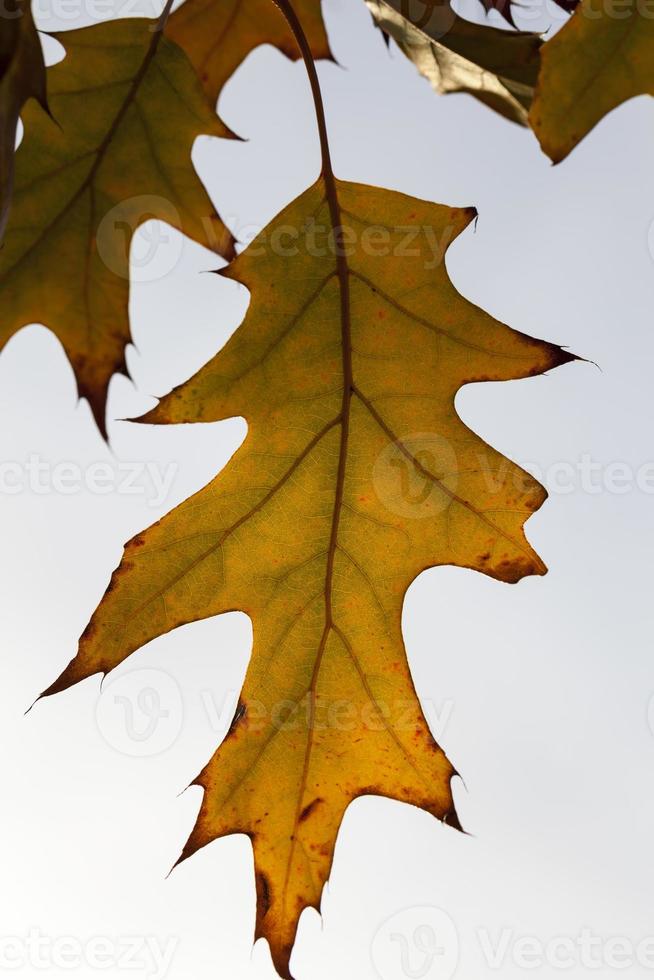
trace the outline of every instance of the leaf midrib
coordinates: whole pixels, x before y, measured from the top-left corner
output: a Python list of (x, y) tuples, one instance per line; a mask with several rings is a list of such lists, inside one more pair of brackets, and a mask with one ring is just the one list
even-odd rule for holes
[(327, 556), (324, 591), (325, 597), (325, 622), (317, 653), (309, 689), (309, 706), (307, 722), (307, 740), (294, 817), (293, 827), (282, 892), (282, 906), (285, 915), (289, 881), (312, 754), (317, 684), (330, 632), (335, 629), (332, 605), (332, 595), (334, 568), (344, 491), (350, 428), (350, 415), (351, 401), (354, 389), (352, 363), (350, 288), (350, 272), (342, 240), (341, 213), (336, 181), (327, 156), (324, 162), (323, 179), (330, 215), (336, 253), (336, 267), (339, 286), (342, 360), (342, 399), (340, 417), (341, 434), (332, 521)]

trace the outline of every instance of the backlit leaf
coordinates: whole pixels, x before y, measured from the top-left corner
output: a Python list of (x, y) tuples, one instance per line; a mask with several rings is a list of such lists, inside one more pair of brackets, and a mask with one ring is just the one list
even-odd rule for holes
[(539, 68), (540, 38), (534, 34), (505, 31), (467, 21), (457, 15), (448, 3), (441, 0), (365, 0), (377, 24), (396, 41), (400, 48), (439, 93), (468, 93), (512, 121), (526, 125)]
[[(156, 217), (227, 258), (232, 254), (231, 236), (218, 217), (191, 163), (191, 149), (198, 134), (228, 135), (203, 94), (191, 65), (181, 50), (144, 18), (117, 21), (56, 35), (67, 51), (65, 59), (47, 72), (51, 119), (31, 103), (24, 114), (26, 136), (17, 153), (14, 204), (0, 260), (0, 346), (23, 326), (36, 321), (52, 329), (63, 345), (75, 371), (80, 393), (89, 400), (99, 428), (104, 432), (106, 392), (113, 373), (125, 370), (124, 349), (130, 337), (128, 311), (130, 242), (139, 225)], [(163, 242), (153, 232), (150, 274), (156, 276), (157, 246)]]
[[(284, 18), (271, 0), (188, 0), (170, 16), (165, 33), (184, 50), (195, 67), (210, 100), (214, 105), (225, 83), (252, 50), (262, 44), (274, 45), (291, 59), (298, 59), (298, 50)], [(296, 0), (295, 5), (315, 59), (332, 58), (322, 18), (320, 0)]]
[(376, 794), (420, 806), (441, 820), (457, 825), (450, 784), (455, 769), (432, 737), (413, 688), (402, 641), (401, 616), (404, 595), (413, 578), (431, 566), (449, 564), (475, 569), (510, 584), (546, 569), (524, 537), (523, 524), (546, 496), (537, 482), (482, 441), (457, 417), (454, 395), (465, 383), (529, 377), (573, 359), (561, 349), (509, 329), (460, 296), (451, 284), (444, 265), (444, 250), (474, 218), (474, 210), (450, 209), (384, 190), (338, 182), (341, 254), (338, 258), (324, 183), (320, 180), (275, 219), (225, 273), (251, 290), (252, 304), (243, 324), (212, 362), (162, 401), (144, 420), (159, 423), (212, 421), (243, 414), (249, 434), (224, 471), (207, 486), (128, 544), (105, 596), (80, 641), (78, 655), (48, 691), (49, 695), (96, 673), (110, 671), (142, 645), (179, 625), (232, 610), (244, 610), (252, 619), (255, 645), (232, 729), (197, 781), (205, 790), (201, 812), (183, 856), (228, 833), (245, 833), (253, 841), (258, 897), (256, 935), (268, 938), (277, 970), (286, 978), (299, 915), (306, 906), (318, 907), (345, 809), (359, 795)]
[(646, 5), (636, 0), (583, 0), (576, 12), (560, 31), (544, 46), (542, 53), (542, 67), (535, 100), (531, 112), (530, 121), (543, 149), (554, 162), (562, 160), (606, 114), (630, 98), (645, 94), (654, 95), (654, 20)]
[(18, 120), (23, 106), (28, 99), (35, 98), (45, 110), (46, 102), (45, 69), (41, 46), (33, 20), (29, 0), (5, 0), (0, 18), (0, 242), (3, 236), (9, 212), (13, 184), (14, 156)]

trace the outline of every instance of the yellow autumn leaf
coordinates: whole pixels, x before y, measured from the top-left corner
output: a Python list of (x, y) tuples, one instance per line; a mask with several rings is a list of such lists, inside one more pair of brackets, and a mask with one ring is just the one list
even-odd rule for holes
[(538, 35), (497, 29), (467, 21), (456, 14), (447, 0), (365, 0), (375, 22), (390, 36), (438, 93), (468, 93), (508, 119), (521, 125), (526, 125), (539, 67), (539, 54), (542, 42)]
[[(284, 18), (272, 0), (188, 0), (169, 17), (165, 33), (184, 50), (196, 69), (209, 99), (214, 105), (225, 83), (252, 50), (262, 44), (274, 45), (291, 59), (298, 59), (298, 50)], [(322, 17), (320, 0), (297, 0), (296, 7), (315, 59), (329, 59), (331, 55)]]
[[(252, 291), (252, 303), (244, 323), (212, 361), (144, 418), (157, 423), (212, 421), (242, 415), (248, 420), (248, 436), (224, 471), (207, 486), (128, 544), (105, 596), (82, 637), (77, 656), (46, 693), (50, 695), (96, 673), (111, 671), (142, 645), (179, 625), (232, 610), (244, 610), (253, 620), (254, 646), (241, 700), (229, 733), (197, 781), (205, 791), (200, 815), (183, 857), (224, 834), (245, 833), (253, 840), (258, 896), (256, 935), (267, 937), (278, 972), (286, 978), (299, 915), (306, 906), (318, 907), (345, 809), (359, 795), (376, 794), (418, 805), (440, 819), (457, 826), (450, 784), (454, 769), (432, 737), (416, 697), (403, 648), (400, 614), (409, 583), (425, 568), (449, 564), (475, 569), (508, 583), (546, 570), (524, 536), (523, 523), (543, 503), (545, 492), (535, 480), (492, 449), (463, 424), (453, 407), (456, 393), (465, 383), (531, 377), (572, 359), (572, 354), (509, 329), (460, 296), (449, 280), (443, 258), (446, 247), (474, 219), (473, 209), (452, 209), (383, 190), (337, 181), (331, 197), (322, 178), (284, 211), (224, 273)], [(343, 229), (334, 237), (334, 212)]]
[(641, 0), (584, 0), (568, 22), (543, 48), (541, 69), (535, 98), (530, 115), (530, 121), (542, 148), (555, 163), (563, 160), (606, 114), (629, 99), (644, 94), (654, 95), (654, 20)]
[(5, 0), (0, 18), (0, 242), (3, 236), (9, 212), (13, 184), (14, 154), (18, 119), (23, 106), (28, 99), (36, 98), (44, 110), (46, 105), (45, 67), (40, 43), (33, 19), (29, 0)]
[(17, 153), (14, 204), (0, 260), (0, 347), (25, 324), (40, 323), (54, 330), (73, 365), (80, 393), (88, 399), (100, 429), (104, 432), (106, 392), (113, 373), (125, 370), (124, 349), (130, 338), (128, 312), (130, 242), (140, 224), (157, 217), (225, 257), (232, 255), (232, 238), (218, 216), (192, 165), (190, 152), (198, 134), (229, 135), (210, 106), (184, 53), (149, 19), (128, 19), (55, 35), (66, 50), (66, 58), (48, 71), (49, 118), (31, 102), (24, 113), (26, 136)]

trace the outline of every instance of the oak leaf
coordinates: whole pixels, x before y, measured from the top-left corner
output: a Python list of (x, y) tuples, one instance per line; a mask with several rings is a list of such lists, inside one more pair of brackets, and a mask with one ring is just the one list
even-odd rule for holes
[(507, 583), (546, 569), (524, 537), (523, 524), (547, 496), (539, 484), (477, 437), (457, 416), (453, 399), (463, 384), (534, 376), (573, 358), (560, 348), (513, 331), (458, 295), (442, 260), (447, 246), (475, 218), (473, 209), (452, 209), (383, 190), (339, 181), (329, 196), (322, 178), (287, 208), (224, 273), (252, 291), (252, 304), (242, 326), (212, 361), (143, 418), (152, 423), (207, 422), (243, 414), (249, 434), (221, 475), (126, 546), (124, 557), (80, 642), (78, 655), (45, 694), (52, 694), (98, 672), (109, 672), (145, 643), (184, 623), (239, 609), (253, 619), (254, 647), (242, 695), (229, 733), (196, 782), (205, 789), (201, 812), (182, 857), (226, 834), (244, 833), (253, 840), (258, 898), (256, 935), (267, 937), (278, 972), (286, 978), (299, 915), (308, 906), (318, 907), (345, 809), (359, 795), (377, 794), (422, 807), (437, 818), (457, 827), (450, 782), (455, 770), (432, 737), (416, 696), (403, 649), (401, 616), (404, 594), (415, 576), (430, 566), (452, 564), (477, 570)]
[(641, 9), (639, 0), (616, 0), (615, 9), (612, 0), (584, 0), (575, 13), (559, 32), (543, 47), (542, 66), (530, 121), (543, 149), (555, 163), (565, 158), (570, 152), (606, 114), (629, 99), (642, 94), (654, 95), (654, 20)]
[(539, 69), (542, 40), (535, 34), (501, 30), (463, 20), (445, 0), (365, 0), (376, 22), (396, 43), (438, 93), (468, 93), (513, 122), (526, 125)]
[(185, 55), (149, 19), (127, 19), (54, 35), (67, 51), (64, 60), (48, 70), (48, 96), (52, 119), (30, 103), (24, 115), (26, 136), (17, 152), (14, 204), (0, 260), (0, 346), (25, 324), (40, 323), (54, 330), (73, 365), (80, 393), (88, 399), (100, 430), (105, 433), (105, 399), (113, 373), (125, 370), (124, 349), (130, 338), (128, 311), (130, 242), (139, 225), (153, 218), (161, 219), (228, 259), (232, 254), (232, 237), (217, 215), (192, 165), (190, 152), (198, 134), (229, 135), (209, 104)]
[(27, 100), (33, 98), (39, 102), (43, 109), (47, 109), (46, 97), (45, 68), (41, 46), (33, 19), (29, 0), (6, 0), (0, 19), (0, 242), (3, 237), (9, 213), (13, 183), (14, 155), (18, 120), (22, 109)]
[[(198, 73), (209, 100), (214, 106), (225, 83), (253, 49), (262, 44), (272, 44), (290, 58), (298, 59), (298, 50), (284, 18), (271, 0), (188, 0), (169, 17), (165, 33), (184, 50)], [(296, 8), (315, 59), (332, 59), (322, 17), (320, 0), (296, 0)]]

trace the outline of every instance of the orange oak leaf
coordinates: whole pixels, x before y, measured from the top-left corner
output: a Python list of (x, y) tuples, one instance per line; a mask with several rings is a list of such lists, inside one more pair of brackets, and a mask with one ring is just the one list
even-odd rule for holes
[(556, 163), (564, 159), (607, 114), (629, 99), (642, 95), (654, 96), (654, 19), (637, 0), (584, 0), (564, 27), (542, 48), (542, 64), (535, 96), (530, 115), (530, 123), (545, 153)]
[(403, 646), (400, 614), (406, 589), (420, 572), (435, 565), (456, 564), (510, 583), (546, 570), (524, 537), (523, 524), (547, 496), (541, 485), (474, 434), (458, 417), (453, 402), (462, 384), (532, 377), (571, 360), (571, 354), (506, 327), (456, 293), (444, 266), (445, 249), (475, 217), (472, 209), (453, 209), (370, 187), (320, 180), (286, 208), (224, 273), (252, 291), (252, 302), (244, 323), (212, 361), (144, 417), (150, 423), (206, 422), (242, 415), (248, 420), (248, 435), (222, 474), (131, 542), (82, 638), (77, 655), (46, 694), (52, 694), (94, 674), (109, 672), (147, 642), (185, 623), (239, 609), (250, 615), (255, 642), (241, 698), (230, 731), (196, 781), (204, 790), (203, 804), (183, 858), (224, 834), (244, 833), (253, 841), (258, 900), (256, 935), (267, 938), (277, 970), (286, 978), (299, 916), (308, 905), (318, 909), (345, 809), (357, 796), (375, 794), (414, 804), (454, 827), (458, 826), (450, 784), (455, 770), (431, 734), (415, 693)]
[(185, 54), (149, 19), (125, 19), (55, 35), (66, 50), (66, 58), (48, 71), (48, 95), (52, 119), (31, 102), (24, 111), (25, 137), (17, 152), (14, 202), (0, 259), (0, 347), (25, 325), (38, 322), (52, 329), (62, 343), (74, 369), (80, 394), (88, 399), (100, 430), (105, 434), (105, 402), (110, 379), (115, 372), (125, 371), (124, 349), (130, 338), (128, 309), (130, 241), (140, 225), (154, 218), (164, 221), (228, 259), (233, 253), (232, 236), (219, 218), (191, 163), (191, 150), (197, 135), (229, 136), (210, 105)]
[[(297, 59), (299, 52), (284, 18), (271, 0), (187, 0), (170, 16), (165, 33), (184, 50), (196, 69), (209, 99), (214, 105), (225, 83), (252, 50), (263, 44), (272, 44), (290, 58)], [(332, 59), (322, 17), (320, 0), (297, 0), (297, 10), (315, 59)]]

